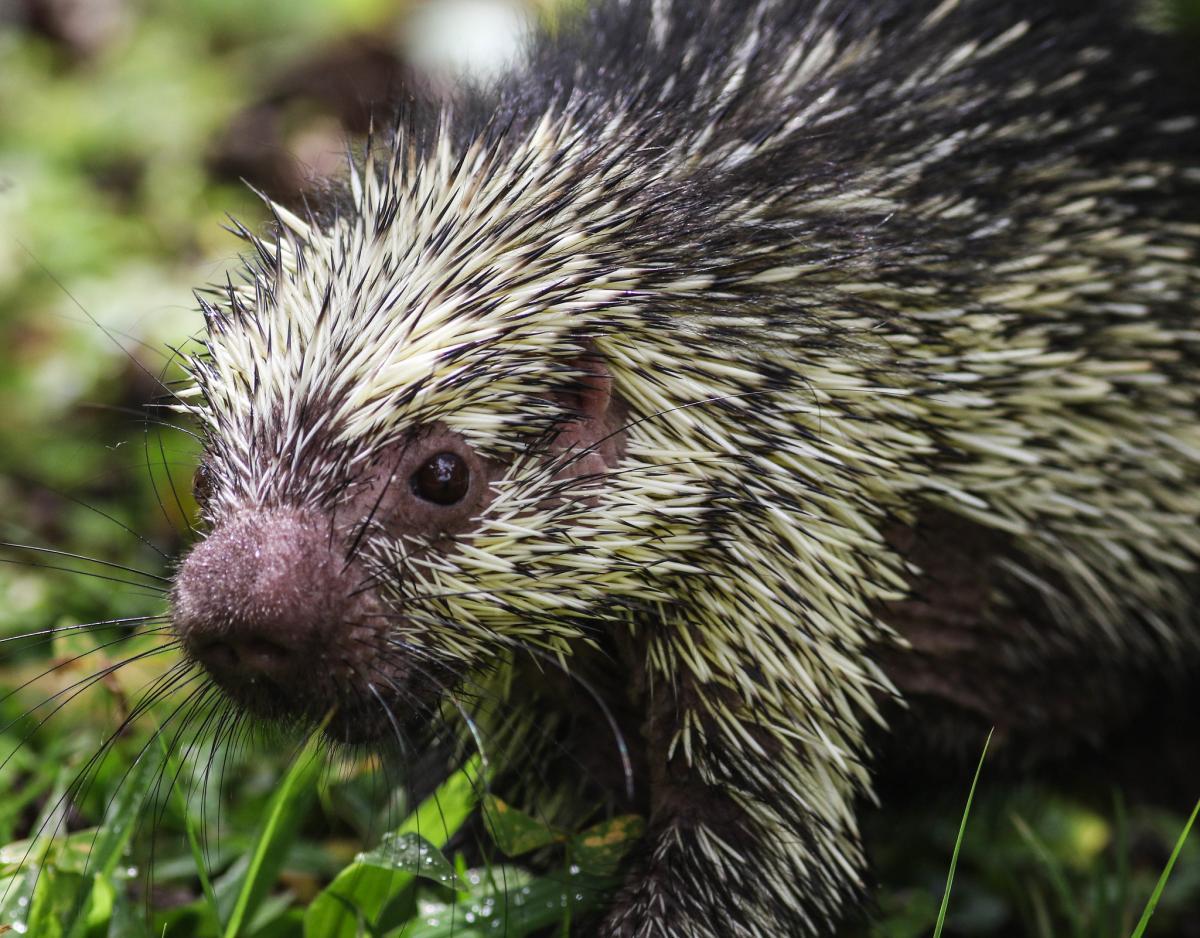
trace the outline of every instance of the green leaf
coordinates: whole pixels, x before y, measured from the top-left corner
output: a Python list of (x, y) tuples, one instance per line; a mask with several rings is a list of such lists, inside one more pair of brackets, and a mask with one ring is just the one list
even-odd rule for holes
[(26, 933), (43, 938), (63, 938), (65, 931), (64, 924), (72, 910), (75, 897), (83, 888), (82, 877), (76, 873), (66, 873), (46, 865), (38, 876)]
[(405, 872), (456, 889), (462, 888), (463, 884), (458, 881), (453, 867), (441, 851), (418, 834), (391, 832), (385, 835), (380, 845), (373, 850), (358, 855), (356, 862), (372, 867), (397, 872)]
[(6, 927), (15, 933), (19, 930), (28, 933), (28, 924), (34, 892), (37, 885), (40, 869), (38, 864), (32, 864), (17, 874), (0, 880), (0, 927)]
[(475, 757), (448, 779), (408, 817), (397, 827), (396, 834), (416, 833), (441, 849), (466, 821), (479, 803), (480, 770), (481, 760)]
[(469, 901), (449, 903), (422, 903), (419, 916), (412, 921), (387, 933), (385, 938), (477, 938), (484, 935), (502, 935), (506, 938), (520, 938), (569, 920), (575, 916), (600, 908), (606, 898), (620, 883), (616, 879), (594, 877), (579, 873), (556, 874), (530, 880), (527, 875), (507, 867), (497, 867), (489, 871), (488, 886)]
[(131, 899), (118, 891), (115, 896), (113, 908), (106, 934), (107, 938), (151, 938), (144, 913), (144, 907), (141, 903)]
[[(55, 847), (54, 840), (47, 832), (54, 827), (54, 817), (66, 795), (70, 769), (64, 766), (58, 769), (56, 781), (32, 829), (35, 833), (34, 838), (9, 844), (0, 849), (0, 866), (12, 875), (1, 881), (4, 890), (0, 895), (0, 924), (20, 933), (38, 935), (39, 931), (31, 927), (57, 912), (57, 895), (46, 893), (49, 886), (42, 883), (54, 878), (54, 869), (48, 861)], [(42, 929), (50, 937), (62, 932), (55, 924)]]
[[(363, 933), (359, 922), (375, 922), (393, 898), (413, 882), (413, 873), (373, 865), (356, 860), (340, 872), (330, 885), (313, 900), (304, 916), (304, 938), (354, 938)], [(456, 831), (466, 822), (478, 803), (480, 760), (476, 757), (449, 778), (392, 833), (393, 838), (411, 834), (419, 836), (429, 845), (440, 851)]]
[(968, 795), (951, 859), (942, 900), (939, 910), (933, 938), (940, 938), (943, 930), (956, 868), (965, 834), (966, 827), (977, 785), (994, 730), (991, 730), (987, 736)]
[(320, 753), (320, 730), (317, 730), (298, 754), (281, 784), (269, 802), (264, 822), (249, 856), (238, 894), (224, 932), (225, 938), (236, 938), (250, 921), (277, 878), (296, 835), (298, 824), (315, 793), (315, 784), (323, 763)]
[(86, 915), (77, 919), (72, 929), (73, 933), (79, 931), (79, 923), (86, 923), (86, 933), (93, 934), (98, 931), (103, 932), (113, 916), (115, 901), (117, 890), (110, 878), (99, 874), (93, 876), (86, 908)]
[(1177, 840), (1167, 864), (1159, 878), (1143, 912), (1142, 916), (1131, 938), (1142, 938), (1152, 917), (1178, 857), (1200, 812), (1200, 801), (1198, 801)]
[(616, 873), (623, 859), (644, 834), (645, 826), (644, 819), (636, 815), (623, 815), (598, 824), (571, 839), (569, 854), (571, 861), (583, 871), (596, 876), (610, 876)]
[(267, 896), (259, 905), (253, 917), (245, 929), (246, 933), (256, 938), (284, 929), (284, 933), (294, 938), (297, 932), (298, 921), (291, 921), (294, 912), (293, 907), (295, 901), (293, 896), (284, 893)]
[(487, 794), (482, 801), (482, 814), (490, 835), (502, 853), (511, 858), (520, 856), (542, 847), (555, 843), (563, 842), (566, 838), (535, 818), (509, 805), (494, 795)]

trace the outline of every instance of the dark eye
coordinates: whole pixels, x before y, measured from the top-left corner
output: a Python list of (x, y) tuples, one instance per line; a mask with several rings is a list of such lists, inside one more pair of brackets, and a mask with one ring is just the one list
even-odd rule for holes
[(214, 485), (211, 470), (202, 462), (194, 473), (192, 486), (194, 499), (199, 506), (203, 507), (212, 497)]
[(457, 503), (467, 494), (470, 486), (470, 472), (466, 463), (459, 455), (449, 452), (442, 452), (431, 457), (411, 477), (411, 486), (415, 494), (426, 501), (445, 506)]

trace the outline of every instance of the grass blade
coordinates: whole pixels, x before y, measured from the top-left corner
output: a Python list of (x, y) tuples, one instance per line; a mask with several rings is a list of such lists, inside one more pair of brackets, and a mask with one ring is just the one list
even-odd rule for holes
[(973, 798), (994, 730), (994, 728), (988, 735), (979, 760), (969, 792), (952, 855), (948, 872), (946, 884), (935, 927), (933, 938), (940, 938), (943, 929), (957, 863), (964, 837)]
[(1131, 879), (1129, 864), (1130, 841), (1128, 829), (1128, 822), (1124, 799), (1119, 791), (1114, 791), (1114, 811), (1116, 862), (1116, 885), (1117, 893), (1116, 904), (1118, 919), (1117, 924), (1112, 933), (1113, 938), (1128, 933), (1132, 926), (1132, 907), (1129, 894)]
[(1058, 900), (1059, 911), (1070, 921), (1071, 935), (1075, 938), (1084, 938), (1083, 919), (1062, 866), (1049, 849), (1020, 815), (1012, 814), (1011, 820), (1019, 835), (1045, 870), (1051, 887)]
[(322, 766), (320, 733), (318, 729), (299, 753), (281, 784), (269, 802), (263, 826), (257, 837), (234, 905), (224, 931), (224, 938), (236, 938), (251, 919), (276, 879), (296, 834), (299, 821), (315, 792), (315, 783)]
[(1142, 938), (1151, 919), (1174, 866), (1200, 810), (1200, 801), (1198, 801), (1176, 842), (1171, 855), (1148, 901), (1141, 918), (1131, 937), (1132, 938)]

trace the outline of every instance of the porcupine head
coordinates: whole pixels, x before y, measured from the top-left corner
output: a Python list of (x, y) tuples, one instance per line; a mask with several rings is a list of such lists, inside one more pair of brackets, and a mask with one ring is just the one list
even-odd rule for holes
[(774, 258), (755, 256), (719, 277), (698, 268), (695, 252), (721, 220), (702, 210), (682, 157), (661, 146), (649, 157), (637, 127), (590, 122), (567, 103), (537, 122), (455, 136), (448, 127), (429, 145), (400, 134), (350, 177), (345, 205), (331, 221), (303, 220), (277, 207), (278, 235), (253, 244), (243, 281), (201, 298), (207, 329), (202, 351), (187, 362), (195, 385), (183, 398), (203, 428), (205, 444), (198, 489), (206, 535), (181, 563), (173, 594), (173, 620), (187, 652), (235, 702), (256, 715), (326, 724), (333, 739), (371, 743), (456, 712), (446, 702), (468, 701), (514, 661), (552, 658), (568, 669), (579, 652), (617, 638), (637, 651), (637, 699), (653, 729), (645, 745), (681, 780), (721, 794), (734, 811), (731, 825), (692, 832), (707, 855), (735, 857), (737, 837), (769, 830), (796, 877), (841, 879), (859, 863), (851, 802), (866, 783), (858, 747), (883, 679), (862, 650), (882, 632), (870, 609), (900, 584), (877, 532), (883, 498), (866, 488), (902, 443), (881, 426), (849, 433), (842, 414), (887, 405), (865, 391), (872, 379), (840, 338), (794, 317), (771, 325)]

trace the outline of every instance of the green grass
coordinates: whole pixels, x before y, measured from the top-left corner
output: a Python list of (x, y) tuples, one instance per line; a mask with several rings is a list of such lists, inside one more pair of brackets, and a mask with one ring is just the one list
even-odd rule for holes
[[(97, 803), (101, 824), (60, 834), (62, 795), (69, 790), (76, 768), (66, 764), (57, 772), (32, 837), (0, 847), (0, 923), (52, 938), (148, 936), (202, 938), (381, 938), (479, 938), (490, 933), (519, 938), (552, 929), (567, 935), (570, 921), (597, 908), (618, 884), (620, 861), (642, 832), (639, 817), (616, 817), (581, 832), (555, 830), (489, 793), (477, 759), (469, 762), (376, 842), (339, 865), (319, 861), (321, 888), (303, 900), (292, 891), (320, 845), (306, 828), (319, 792), (352, 780), (332, 781), (316, 738), (291, 753), (284, 776), (267, 784), (251, 835), (214, 842), (201, 811), (208, 760), (196, 761), (190, 774), (177, 755), (152, 746), (108, 777), (102, 770), (78, 804)], [(1101, 891), (1094, 888), (1101, 865), (1083, 871), (1063, 849), (1060, 833), (1007, 814), (1030, 866), (1042, 875), (1022, 881), (1028, 896), (1048, 895), (1051, 900), (997, 934), (1123, 938), (1177, 934), (1173, 927), (1193, 909), (1197, 893), (1195, 848), (1190, 851), (1190, 874), (1172, 896), (1172, 876), (1200, 809), (1199, 803), (1175, 838), (1170, 856), (1151, 883), (1129, 858), (1129, 842), (1113, 842)], [(894, 914), (872, 923), (871, 934), (892, 938), (982, 934), (976, 896), (968, 896), (956, 922), (953, 886), (962, 884), (962, 870), (980, 863), (979, 840), (996, 851), (995, 862), (1013, 867), (1012, 847), (990, 838), (990, 823), (974, 829), (972, 813), (989, 798), (982, 784), (986, 746), (957, 825), (943, 888), (909, 900), (910, 908), (931, 910), (928, 919)], [(462, 853), (445, 851), (479, 808), (484, 814), (484, 863), (471, 868)], [(146, 911), (133, 893), (187, 883), (195, 898)], [(532, 875), (516, 863), (537, 856), (542, 874)], [(154, 858), (145, 854), (145, 835), (153, 833), (159, 852)], [(1143, 903), (1137, 926), (1129, 926), (1135, 901)], [(189, 847), (169, 847), (182, 830)], [(1165, 921), (1156, 919), (1160, 903), (1169, 907)], [(179, 780), (166, 792), (166, 777)]]
[(1198, 801), (1179, 836), (1175, 844), (1170, 857), (1149, 898), (1137, 926), (1132, 934), (1132, 938), (1142, 938), (1146, 931), (1167, 885), (1169, 878), (1200, 811), (1200, 801)]
[[(147, 817), (154, 817), (155, 835), (169, 834), (185, 816), (194, 820), (188, 800), (176, 797), (186, 786), (174, 786), (165, 806), (162, 802), (164, 771), (179, 771), (178, 760), (148, 746), (131, 768), (115, 777), (100, 826), (62, 835), (57, 814), (72, 781), (65, 772), (31, 838), (0, 847), (0, 924), (21, 933), (60, 938), (145, 935), (232, 938), (292, 935), (316, 938), (405, 935), (411, 938), (471, 938), (488, 933), (520, 938), (595, 909), (617, 884), (618, 863), (642, 832), (637, 818), (615, 818), (578, 833), (553, 830), (487, 794), (476, 759), (450, 777), (373, 848), (355, 854), (304, 907), (278, 888), (280, 874), (294, 857), (305, 819), (323, 783), (324, 758), (315, 737), (294, 755), (285, 774), (266, 799), (256, 834), (233, 844), (236, 854), (214, 862), (220, 871), (214, 883), (192, 901), (146, 913), (130, 899), (130, 884), (153, 885), (131, 861), (129, 838)], [(214, 857), (202, 847), (203, 839), (189, 833), (190, 854), (144, 857), (154, 883), (207, 880)], [(443, 850), (478, 807), (483, 796), (490, 851), (485, 865), (470, 869), (461, 853), (449, 859)], [(539, 877), (509, 863), (538, 849), (558, 859)]]
[[(1006, 812), (1011, 832), (1016, 834), (1019, 853), (992, 829), (982, 833), (983, 849), (969, 857), (974, 864), (993, 867), (992, 873), (1011, 874), (1023, 866), (1034, 870), (1034, 876), (1022, 875), (1017, 888), (1027, 903), (1027, 911), (999, 922), (988, 922), (988, 911), (979, 909), (978, 896), (972, 897), (976, 907), (966, 909), (954, 934), (1020, 934), (1036, 938), (1139, 938), (1156, 932), (1149, 928), (1200, 810), (1200, 801), (1177, 834), (1167, 861), (1150, 886), (1146, 885), (1148, 869), (1135, 870), (1131, 862), (1126, 813), (1119, 797), (1115, 799), (1112, 827), (1115, 837), (1103, 855), (1097, 853), (1086, 867), (1081, 867), (1076, 856), (1064, 851), (1062, 842), (1049, 842), (1016, 811)], [(992, 736), (988, 733), (957, 828), (941, 898), (934, 915), (931, 895), (908, 898), (908, 909), (896, 910), (871, 924), (870, 934), (879, 938), (924, 935), (941, 938), (946, 931), (956, 871), (967, 845), (971, 810), (980, 794), (979, 784)], [(1179, 903), (1167, 921), (1160, 921), (1158, 935), (1176, 935), (1179, 923), (1189, 919), (1197, 897), (1194, 872), (1179, 890)], [(1136, 925), (1132, 925), (1137, 894), (1149, 892)]]
[(971, 807), (992, 736), (989, 731), (972, 781), (951, 858), (944, 891), (934, 930), (934, 938), (941, 938), (949, 905), (955, 872), (967, 826)]

